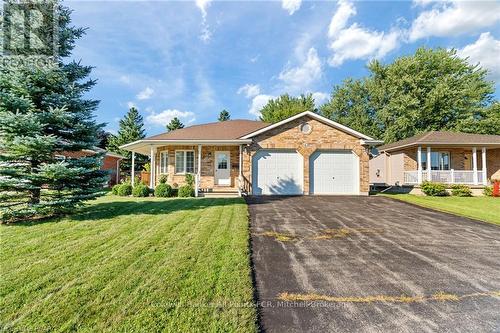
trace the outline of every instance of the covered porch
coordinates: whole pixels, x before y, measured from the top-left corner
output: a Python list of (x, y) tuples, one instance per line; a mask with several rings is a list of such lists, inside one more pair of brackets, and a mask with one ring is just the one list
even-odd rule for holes
[(154, 189), (162, 177), (166, 177), (167, 183), (174, 187), (184, 186), (186, 174), (192, 174), (194, 178), (195, 197), (213, 194), (229, 195), (233, 194), (241, 196), (243, 191), (242, 162), (243, 146), (249, 144), (251, 140), (239, 140), (215, 140), (210, 141), (180, 140), (173, 141), (167, 140), (141, 140), (141, 142), (133, 143), (124, 148), (132, 152), (131, 180), (133, 185), (136, 181), (135, 158), (137, 153), (149, 156), (151, 168), (148, 182), (150, 188)]
[(489, 184), (488, 175), (488, 151), (487, 147), (467, 147), (463, 148), (440, 146), (418, 146), (416, 153), (416, 160), (405, 161), (404, 182), (405, 185), (418, 185), (425, 181), (437, 182), (451, 185), (454, 184), (461, 184), (475, 186), (486, 186)]

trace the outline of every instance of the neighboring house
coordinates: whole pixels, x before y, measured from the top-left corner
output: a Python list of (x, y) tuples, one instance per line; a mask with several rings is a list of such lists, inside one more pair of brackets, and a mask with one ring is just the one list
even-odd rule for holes
[(368, 136), (353, 130), (312, 112), (303, 112), (275, 124), (246, 120), (233, 120), (192, 126), (129, 143), (120, 147), (133, 153), (133, 167), (136, 153), (150, 156), (152, 168), (149, 186), (154, 187), (161, 175), (166, 175), (169, 183), (183, 185), (186, 172), (194, 174), (196, 180), (195, 189), (196, 195), (221, 191), (259, 195), (343, 194), (356, 195), (367, 195), (369, 190), (369, 151), (371, 146), (382, 143)]
[(120, 182), (120, 161), (125, 157), (118, 154), (107, 151), (101, 148), (95, 147), (94, 150), (84, 150), (76, 152), (63, 152), (61, 155), (65, 157), (71, 157), (75, 158), (92, 155), (96, 153), (104, 153), (103, 162), (102, 160), (101, 170), (105, 170), (109, 171), (109, 178), (108, 185), (111, 186)]
[(486, 135), (439, 131), (433, 131), (420, 134), (397, 142), (378, 147), (379, 155), (370, 160), (370, 183), (374, 185), (391, 185), (417, 187), (424, 181), (430, 181), (448, 184), (464, 184), (479, 188), (489, 184), (492, 175), (500, 170), (500, 135)]

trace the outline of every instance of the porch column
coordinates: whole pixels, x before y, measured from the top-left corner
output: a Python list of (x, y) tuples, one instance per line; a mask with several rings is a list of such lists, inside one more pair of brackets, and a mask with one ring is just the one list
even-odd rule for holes
[(427, 160), (426, 164), (427, 170), (427, 179), (428, 181), (432, 181), (432, 176), (431, 171), (432, 173), (431, 160), (431, 147), (427, 147)]
[(155, 155), (156, 149), (152, 146), (151, 145), (150, 152), (150, 188), (153, 189), (154, 189), (155, 185), (156, 169), (156, 160)]
[(131, 177), (132, 187), (134, 187), (135, 181), (135, 152), (132, 152), (132, 158), (131, 173)]
[(478, 177), (477, 160), (477, 148), (475, 147), (472, 148), (473, 168), (473, 181), (474, 185), (478, 185)]
[(238, 181), (238, 192), (241, 197), (241, 190), (242, 172), (242, 145), (239, 145), (239, 164)]
[(202, 153), (201, 155), (202, 149), (202, 145), (198, 145), (198, 161), (196, 178), (195, 187), (195, 196), (198, 197), (201, 178), (201, 159)]
[(482, 149), (482, 184), (486, 186), (487, 184), (487, 162), (486, 149), (484, 146)]
[(420, 146), (418, 146), (417, 156), (418, 168), (418, 173), (417, 171), (418, 177), (418, 183), (421, 184), (422, 182), (422, 147)]

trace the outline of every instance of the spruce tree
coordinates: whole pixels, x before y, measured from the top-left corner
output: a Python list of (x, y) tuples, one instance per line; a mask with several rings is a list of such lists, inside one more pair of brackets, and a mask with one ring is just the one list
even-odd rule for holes
[(174, 117), (166, 127), (168, 132), (173, 131), (177, 129), (179, 129), (184, 128), (184, 124), (176, 117)]
[(95, 100), (85, 99), (84, 95), (94, 86), (95, 81), (88, 78), (92, 67), (82, 65), (78, 62), (68, 60), (76, 40), (84, 34), (84, 28), (76, 28), (70, 25), (70, 10), (58, 4), (59, 48), (51, 65), (38, 66), (30, 63), (19, 63), (15, 66), (0, 65), (0, 220), (11, 220), (45, 216), (71, 212), (87, 200), (98, 196), (107, 180), (107, 172), (100, 170), (102, 156), (98, 154), (82, 157), (64, 157), (78, 155), (81, 150), (92, 150), (97, 142), (97, 131), (104, 126), (95, 122), (94, 114), (99, 102)]
[[(109, 141), (108, 150), (115, 152), (125, 157), (121, 162), (120, 165), (121, 170), (127, 174), (131, 173), (131, 165), (132, 153), (129, 151), (120, 149), (119, 146), (145, 138), (145, 134), (143, 118), (135, 107), (131, 107), (124, 118), (120, 120), (118, 133), (116, 136), (112, 136)], [(147, 157), (140, 154), (136, 154), (135, 162), (136, 164), (136, 170), (140, 170), (145, 163), (147, 163)]]
[(220, 122), (230, 120), (230, 115), (228, 111), (224, 109), (224, 110), (221, 111), (218, 118), (218, 122), (219, 120)]

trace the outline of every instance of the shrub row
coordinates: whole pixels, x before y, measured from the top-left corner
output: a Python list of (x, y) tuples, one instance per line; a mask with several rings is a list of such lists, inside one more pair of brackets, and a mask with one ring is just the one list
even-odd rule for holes
[[(159, 197), (195, 197), (194, 182), (194, 176), (189, 174), (186, 177), (186, 184), (176, 189), (166, 183), (167, 179), (166, 175), (162, 175), (159, 180), (160, 184), (157, 185), (154, 190), (154, 196)], [(132, 195), (135, 197), (148, 197), (152, 191), (151, 191), (149, 187), (141, 183), (137, 183), (133, 188), (130, 182), (123, 182), (125, 183), (118, 184), (112, 187), (112, 194), (122, 196), (128, 196)]]
[[(447, 196), (450, 194), (446, 190), (446, 186), (445, 184), (426, 181), (427, 182), (423, 182), (421, 186), (422, 192), (428, 196)], [(470, 187), (466, 185), (456, 184), (451, 186), (451, 192), (452, 196), (463, 197), (472, 197), (472, 191)], [(484, 188), (483, 193), (486, 196), (492, 196), (492, 187), (490, 186)]]

